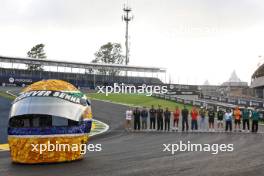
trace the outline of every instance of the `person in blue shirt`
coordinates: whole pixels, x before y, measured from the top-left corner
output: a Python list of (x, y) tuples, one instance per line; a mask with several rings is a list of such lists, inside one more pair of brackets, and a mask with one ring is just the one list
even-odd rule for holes
[(258, 131), (258, 123), (260, 116), (258, 109), (255, 109), (252, 113), (252, 131), (253, 133), (257, 133)]
[(141, 109), (141, 114), (142, 126), (142, 130), (147, 130), (147, 126), (148, 116), (148, 112), (146, 108), (147, 107), (143, 107), (142, 111)]

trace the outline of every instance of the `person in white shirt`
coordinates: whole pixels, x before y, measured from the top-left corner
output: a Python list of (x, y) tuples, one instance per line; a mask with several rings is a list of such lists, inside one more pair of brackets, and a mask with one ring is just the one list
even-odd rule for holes
[(126, 120), (125, 127), (127, 130), (131, 130), (132, 128), (131, 127), (131, 123), (133, 112), (131, 108), (129, 108), (126, 112), (125, 116)]
[(227, 133), (228, 129), (231, 133), (232, 131), (232, 118), (233, 114), (230, 109), (228, 109), (224, 116), (224, 117), (226, 124), (226, 128), (225, 130)]

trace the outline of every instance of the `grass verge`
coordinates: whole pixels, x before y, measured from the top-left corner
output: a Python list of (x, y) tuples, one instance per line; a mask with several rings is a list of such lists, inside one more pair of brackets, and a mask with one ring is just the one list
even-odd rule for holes
[(1, 91), (0, 92), (0, 97), (2, 97), (10, 100), (14, 100), (15, 98), (16, 97), (9, 94), (5, 93), (7, 92)]
[[(143, 95), (145, 94), (113, 94), (115, 93), (109, 94), (107, 97), (105, 94), (99, 93), (89, 93), (87, 96), (92, 99), (106, 100), (109, 101), (113, 102), (126, 104), (134, 106), (142, 106), (151, 107), (151, 105), (154, 105), (156, 107), (161, 104), (162, 108), (168, 107), (170, 110), (174, 110), (175, 108), (175, 106), (179, 106), (179, 108), (183, 108), (183, 104), (180, 104), (169, 100), (165, 100), (154, 97)], [(185, 106), (188, 108), (190, 108), (190, 106)]]

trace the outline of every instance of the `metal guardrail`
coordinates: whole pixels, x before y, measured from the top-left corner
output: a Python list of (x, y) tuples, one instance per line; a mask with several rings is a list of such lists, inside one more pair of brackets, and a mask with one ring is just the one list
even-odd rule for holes
[(207, 96), (209, 95), (202, 96), (202, 99), (198, 99), (196, 100), (186, 99), (175, 96), (177, 95), (158, 94), (153, 94), (152, 96), (168, 100), (174, 101), (178, 103), (182, 103), (183, 104), (196, 106), (200, 107), (202, 106), (206, 107), (217, 106), (230, 108), (234, 108), (236, 106), (244, 106), (262, 109), (264, 109), (264, 101), (258, 101), (254, 100), (244, 99), (243, 98), (239, 99), (223, 97)]

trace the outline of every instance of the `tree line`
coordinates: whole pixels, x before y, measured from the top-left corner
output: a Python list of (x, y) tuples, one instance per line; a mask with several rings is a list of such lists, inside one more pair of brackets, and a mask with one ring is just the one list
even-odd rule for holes
[[(125, 62), (125, 57), (122, 53), (122, 48), (121, 44), (108, 42), (100, 47), (98, 51), (96, 51), (94, 55), (96, 57), (90, 62), (93, 63), (116, 64), (124, 64)], [(45, 45), (41, 43), (34, 46), (27, 52), (27, 56), (30, 58), (38, 59), (42, 60), (47, 58), (46, 53), (44, 49)], [(107, 69), (103, 68), (98, 70), (97, 69), (97, 73), (107, 75), (118, 75), (120, 72), (120, 70), (114, 69)], [(43, 71), (43, 65), (39, 64), (27, 64), (27, 69), (30, 70), (34, 70)], [(95, 73), (95, 69), (89, 69), (88, 72), (91, 73)]]

